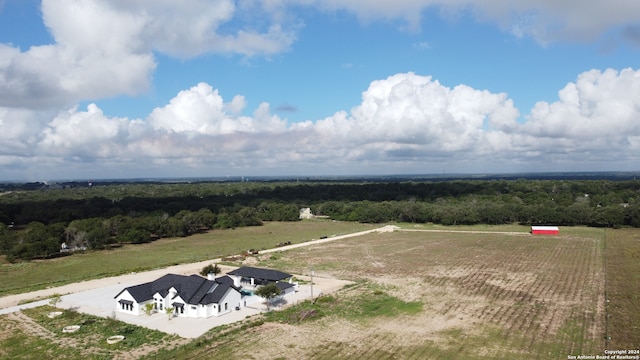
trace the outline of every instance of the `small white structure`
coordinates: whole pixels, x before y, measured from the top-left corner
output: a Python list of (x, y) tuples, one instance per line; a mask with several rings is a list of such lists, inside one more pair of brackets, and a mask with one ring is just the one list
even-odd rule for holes
[(330, 217), (326, 215), (314, 215), (311, 210), (310, 208), (301, 208), (300, 211), (299, 218), (300, 220), (311, 219), (329, 219)]
[(313, 213), (312, 213), (310, 208), (304, 208), (300, 209), (299, 219), (303, 220), (304, 219), (313, 219), (314, 217)]
[(154, 310), (163, 312), (172, 307), (173, 315), (182, 317), (203, 318), (222, 315), (242, 306), (242, 295), (239, 289), (233, 284), (233, 280), (226, 276), (210, 280), (197, 275), (188, 276), (172, 274), (168, 274), (154, 281), (126, 288), (116, 295), (117, 311), (129, 314), (138, 315), (145, 314), (146, 305), (151, 303)]
[(296, 289), (296, 284), (292, 283), (292, 276), (293, 275), (276, 270), (251, 267), (242, 267), (228, 273), (228, 277), (232, 279), (234, 287), (247, 290), (253, 290), (262, 285), (265, 285), (271, 283), (275, 283), (281, 291), (281, 296), (294, 292)]

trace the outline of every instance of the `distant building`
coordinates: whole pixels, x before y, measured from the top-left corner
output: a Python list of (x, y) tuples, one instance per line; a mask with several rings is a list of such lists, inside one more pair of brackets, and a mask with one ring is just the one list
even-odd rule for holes
[(303, 208), (301, 209), (300, 210), (299, 219), (310, 219), (314, 218), (314, 216), (310, 208)]
[(531, 229), (531, 234), (536, 235), (559, 235), (559, 228), (556, 226), (532, 226)]
[(227, 276), (231, 278), (235, 287), (240, 288), (243, 293), (252, 292), (260, 286), (275, 283), (281, 292), (280, 297), (296, 292), (297, 287), (297, 283), (293, 283), (291, 274), (286, 273), (274, 270), (250, 267), (242, 267), (228, 273)]
[(232, 271), (227, 274), (233, 281), (233, 285), (239, 288), (248, 287), (246, 286), (254, 287), (271, 283), (278, 283), (293, 278), (291, 274), (286, 273), (276, 270), (248, 267), (242, 267)]
[(300, 220), (309, 219), (316, 219), (314, 218), (321, 219), (328, 219), (329, 217), (330, 216), (322, 215), (314, 215), (312, 212), (310, 208), (301, 208), (300, 211), (299, 218)]

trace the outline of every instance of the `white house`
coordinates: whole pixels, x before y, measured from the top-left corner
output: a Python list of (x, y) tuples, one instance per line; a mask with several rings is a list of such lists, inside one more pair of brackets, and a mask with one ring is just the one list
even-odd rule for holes
[(125, 313), (136, 315), (144, 314), (146, 305), (152, 303), (155, 310), (163, 312), (168, 308), (172, 308), (174, 315), (184, 317), (203, 318), (222, 315), (231, 312), (235, 308), (242, 307), (242, 295), (238, 287), (234, 286), (234, 281), (226, 276), (214, 279), (207, 279), (197, 275), (188, 276), (172, 274), (168, 274), (154, 281), (126, 288), (115, 296), (118, 311)]
[(246, 290), (254, 290), (259, 286), (271, 283), (275, 283), (281, 291), (281, 295), (285, 295), (294, 292), (296, 288), (296, 284), (292, 283), (292, 276), (293, 275), (276, 270), (266, 269), (251, 267), (242, 267), (227, 273), (228, 277), (231, 278), (235, 287)]

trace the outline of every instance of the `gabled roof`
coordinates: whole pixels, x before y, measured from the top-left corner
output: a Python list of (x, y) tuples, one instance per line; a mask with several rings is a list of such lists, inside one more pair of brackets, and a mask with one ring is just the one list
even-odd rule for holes
[(245, 277), (270, 281), (278, 281), (286, 279), (291, 277), (293, 275), (282, 272), (275, 270), (258, 268), (250, 267), (242, 267), (227, 273), (233, 275)]
[(224, 276), (222, 276), (215, 279), (215, 281), (221, 284), (227, 284), (232, 285), (234, 284), (234, 280), (228, 276), (226, 275)]
[(174, 288), (182, 299), (190, 305), (218, 303), (228, 291), (232, 288), (239, 292), (233, 285), (224, 279), (218, 282), (218, 279), (211, 281), (197, 275), (192, 275), (188, 276), (172, 274), (167, 274), (154, 281), (126, 288), (117, 295), (116, 298), (124, 291), (128, 291), (137, 302), (142, 302), (150, 300), (157, 293), (164, 297), (168, 294), (171, 288)]
[(294, 284), (287, 282), (277, 282), (276, 284), (278, 288), (282, 291), (284, 291), (287, 289), (295, 286)]
[(224, 297), (228, 291), (233, 287), (231, 286), (223, 286), (226, 284), (222, 284), (219, 286), (215, 287), (212, 292), (206, 294), (200, 301), (201, 304), (206, 304), (204, 305), (212, 304), (216, 304), (220, 302)]

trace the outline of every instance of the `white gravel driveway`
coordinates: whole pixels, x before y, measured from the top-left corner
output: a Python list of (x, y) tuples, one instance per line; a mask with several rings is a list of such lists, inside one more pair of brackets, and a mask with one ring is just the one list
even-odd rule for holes
[[(62, 300), (57, 306), (63, 309), (73, 308), (77, 311), (103, 317), (115, 316), (119, 320), (138, 325), (189, 338), (198, 337), (213, 327), (238, 321), (261, 312), (263, 308), (246, 307), (223, 316), (204, 319), (186, 318), (172, 318), (170, 321), (167, 314), (158, 314), (138, 316), (124, 314), (115, 311), (116, 304), (114, 297), (123, 289), (130, 286), (152, 281), (168, 273), (187, 275), (196, 274), (205, 266), (221, 260), (214, 259), (195, 263), (177, 265), (161, 269), (112, 277), (90, 280), (32, 292), (7, 296), (0, 298), (0, 315), (47, 304), (50, 297), (56, 294), (62, 294)], [(262, 251), (259, 253), (266, 253), (287, 250), (351, 237), (360, 236), (375, 232), (389, 232), (398, 229), (393, 226), (386, 226), (381, 228), (286, 246)], [(313, 292), (316, 296), (321, 293), (327, 294), (335, 291), (350, 283), (349, 281), (325, 278), (314, 276), (314, 283)], [(294, 304), (305, 299), (309, 299), (311, 295), (311, 285), (300, 285), (298, 292), (286, 296), (287, 304)], [(220, 266), (223, 273), (230, 271), (235, 267)], [(17, 304), (34, 299), (45, 299), (20, 305)], [(309, 277), (302, 275), (294, 275), (298, 278), (309, 281)]]

